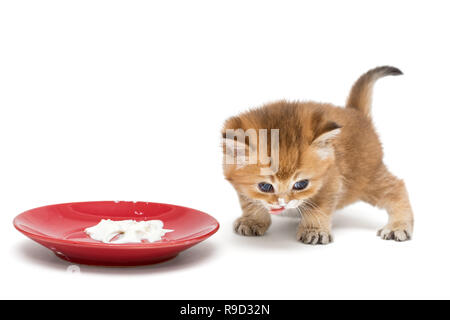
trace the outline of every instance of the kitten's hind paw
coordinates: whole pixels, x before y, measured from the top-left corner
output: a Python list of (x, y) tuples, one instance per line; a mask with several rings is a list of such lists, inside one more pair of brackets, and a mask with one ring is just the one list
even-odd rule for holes
[(330, 233), (327, 231), (322, 230), (318, 229), (306, 229), (300, 228), (298, 231), (297, 236), (297, 240), (302, 242), (306, 244), (317, 245), (317, 244), (321, 244), (323, 245), (331, 243), (333, 239)]
[(379, 230), (378, 230), (377, 234), (381, 239), (386, 240), (394, 240), (400, 242), (406, 241), (411, 239), (412, 235), (412, 227), (408, 224), (402, 224), (397, 226), (393, 225), (387, 225), (383, 228)]
[(234, 223), (234, 228), (235, 232), (241, 235), (248, 236), (260, 236), (264, 235), (268, 228), (270, 224), (271, 223), (266, 223), (258, 221), (257, 220), (245, 217), (242, 217), (237, 219)]

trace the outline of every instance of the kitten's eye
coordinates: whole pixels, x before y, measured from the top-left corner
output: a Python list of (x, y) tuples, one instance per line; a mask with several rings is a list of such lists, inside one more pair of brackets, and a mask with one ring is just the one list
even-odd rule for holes
[(301, 190), (305, 189), (308, 185), (309, 184), (309, 180), (305, 180), (307, 179), (299, 181), (298, 181), (293, 185), (293, 189), (296, 190)]
[(262, 182), (263, 183), (259, 183), (258, 186), (259, 190), (263, 192), (268, 193), (274, 192), (274, 190), (273, 185), (268, 183)]

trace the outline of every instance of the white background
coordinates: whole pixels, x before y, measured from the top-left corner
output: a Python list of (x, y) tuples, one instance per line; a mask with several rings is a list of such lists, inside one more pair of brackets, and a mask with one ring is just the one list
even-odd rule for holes
[[(450, 67), (448, 1), (194, 1), (2, 1), (0, 7), (0, 122), (1, 143), (0, 210), (1, 261), (0, 268), (1, 298), (224, 298), (245, 299), (376, 298), (450, 298), (448, 231), (450, 217), (447, 203), (449, 178), (448, 130), (450, 110), (448, 95)], [(333, 245), (309, 247), (295, 241), (296, 220), (277, 218), (265, 237), (244, 238), (232, 233), (231, 222), (241, 214), (233, 188), (223, 179), (221, 169), (220, 128), (226, 117), (279, 98), (294, 100), (310, 99), (343, 105), (353, 82), (366, 70), (386, 63), (401, 68), (406, 75), (381, 79), (375, 88), (373, 115), (386, 151), (385, 161), (394, 173), (405, 180), (416, 216), (415, 240), (405, 243), (381, 241), (374, 233), (386, 222), (387, 213), (359, 203), (335, 213)], [(103, 268), (82, 266), (80, 275), (67, 272), (68, 264), (23, 236), (11, 226), (14, 216), (32, 207), (63, 202), (118, 199), (164, 202), (193, 207), (209, 213), (218, 219), (222, 227), (215, 236), (166, 263), (138, 268)]]

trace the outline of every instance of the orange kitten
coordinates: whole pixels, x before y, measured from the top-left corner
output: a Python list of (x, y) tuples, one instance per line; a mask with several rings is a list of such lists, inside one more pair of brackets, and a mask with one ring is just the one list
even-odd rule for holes
[(245, 112), (226, 121), (223, 129), (224, 175), (237, 191), (243, 212), (242, 216), (235, 221), (234, 228), (237, 233), (248, 236), (263, 235), (271, 224), (271, 213), (284, 215), (293, 211), (301, 217), (296, 239), (308, 244), (326, 244), (332, 241), (331, 230), (331, 218), (334, 211), (359, 200), (387, 210), (389, 217), (388, 224), (377, 233), (382, 239), (402, 241), (410, 239), (413, 231), (413, 215), (404, 183), (389, 172), (383, 162), (382, 148), (370, 117), (372, 89), (376, 80), (386, 75), (402, 75), (401, 71), (396, 68), (384, 66), (369, 71), (358, 79), (351, 91), (345, 108), (320, 103), (279, 101)]

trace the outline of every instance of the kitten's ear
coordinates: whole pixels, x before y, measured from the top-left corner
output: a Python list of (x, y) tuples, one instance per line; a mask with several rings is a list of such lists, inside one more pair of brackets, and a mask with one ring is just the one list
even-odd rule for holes
[(331, 121), (327, 123), (326, 123), (324, 127), (321, 128), (316, 135), (314, 139), (312, 144), (318, 146), (322, 146), (326, 145), (330, 143), (340, 134), (341, 130), (342, 127), (336, 123)]
[(234, 167), (236, 164), (238, 169), (239, 168), (243, 167), (247, 164), (246, 159), (246, 154), (249, 154), (249, 149), (248, 145), (244, 142), (240, 141), (239, 139), (235, 140), (234, 138), (223, 138), (222, 141), (223, 145), (224, 163), (224, 167), (230, 166)]
[(248, 164), (257, 164), (257, 154), (256, 150), (253, 146), (255, 141), (257, 141), (257, 136), (255, 130), (249, 130), (245, 131), (242, 129), (238, 129), (236, 130), (230, 130), (227, 132), (223, 133), (222, 142), (223, 142), (224, 164), (227, 165), (232, 165), (236, 164), (239, 167), (245, 166)]
[(334, 122), (328, 122), (316, 135), (312, 143), (312, 146), (316, 147), (319, 155), (323, 159), (328, 157), (332, 154), (333, 148), (332, 142), (338, 137), (341, 132), (341, 126)]
[(233, 156), (241, 154), (245, 155), (248, 148), (247, 144), (244, 143), (240, 141), (233, 138), (228, 138), (224, 137), (223, 139), (222, 137), (223, 149), (224, 155)]
[(226, 129), (222, 134), (223, 151), (224, 155), (234, 155), (243, 156), (248, 155), (250, 151), (256, 150), (254, 146), (257, 141), (257, 134), (256, 130), (252, 129), (245, 131), (242, 129)]

